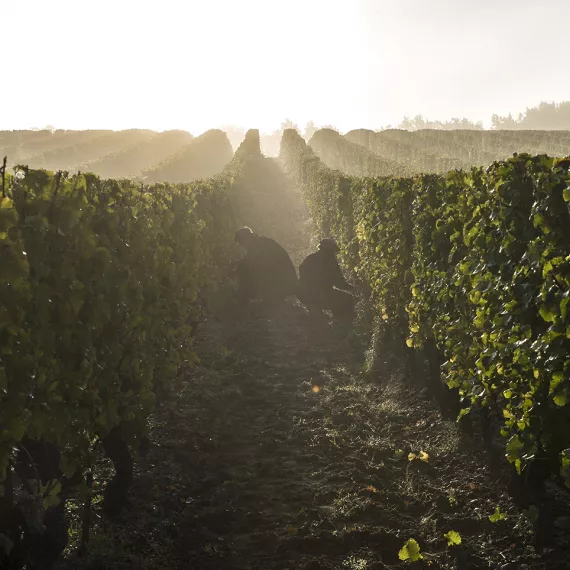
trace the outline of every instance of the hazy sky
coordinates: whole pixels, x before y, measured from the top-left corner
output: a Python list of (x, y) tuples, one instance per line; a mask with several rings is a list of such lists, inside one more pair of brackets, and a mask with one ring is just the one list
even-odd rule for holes
[(196, 133), (229, 123), (270, 131), (287, 116), (302, 125), (312, 119), (317, 125), (332, 124), (343, 130), (361, 127), (376, 128), (419, 113), (434, 120), (457, 116), (488, 121), (492, 113), (516, 113), (541, 101), (570, 100), (570, 77), (567, 70), (570, 0), (208, 0), (1, 0), (3, 81), (0, 93), (0, 129), (39, 127), (51, 124), (59, 128), (181, 128)]

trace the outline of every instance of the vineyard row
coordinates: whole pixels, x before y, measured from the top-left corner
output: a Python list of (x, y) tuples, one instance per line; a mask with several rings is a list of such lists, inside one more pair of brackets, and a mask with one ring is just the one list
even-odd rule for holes
[[(258, 131), (250, 131), (229, 165), (219, 176), (190, 184), (142, 186), (129, 181), (102, 180), (93, 175), (59, 173), (18, 167), (13, 175), (5, 172), (0, 198), (0, 539), (0, 561), (6, 550), (23, 563), (40, 554), (29, 546), (38, 540), (29, 529), (41, 528), (45, 509), (63, 506), (67, 490), (82, 482), (92, 465), (98, 440), (115, 465), (117, 480), (109, 500), (123, 501), (133, 472), (128, 447), (137, 447), (144, 438), (149, 417), (157, 399), (176, 384), (180, 371), (195, 359), (192, 341), (200, 315), (203, 292), (220, 281), (232, 258), (235, 221), (230, 203), (231, 188), (239, 181), (249, 160), (260, 155)], [(39, 525), (27, 523), (27, 531), (21, 534), (16, 510), (29, 494), (41, 500), (30, 512)], [(37, 481), (22, 496), (16, 481)]]
[(570, 177), (570, 160), (520, 154), (489, 166), (407, 178), (355, 178), (327, 167), (295, 131), (285, 131), (280, 155), (302, 188), (318, 234), (335, 236), (343, 247), (344, 263), (366, 292), (380, 322), (399, 334), (401, 340), (430, 362), (436, 392), (441, 384), (440, 375), (458, 403), (457, 414), (461, 418), (475, 409), (498, 409), (502, 421), (501, 433), (506, 440), (506, 456), (519, 473), (540, 471), (543, 480), (550, 472), (570, 482)]

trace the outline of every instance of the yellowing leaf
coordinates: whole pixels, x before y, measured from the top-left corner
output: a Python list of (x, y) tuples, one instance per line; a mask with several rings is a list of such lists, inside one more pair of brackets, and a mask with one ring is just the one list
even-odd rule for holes
[(415, 539), (409, 539), (402, 548), (399, 552), (399, 559), (403, 561), (408, 560), (411, 562), (417, 561), (423, 558), (422, 554), (420, 552), (420, 547)]
[(552, 395), (557, 388), (564, 379), (564, 375), (563, 372), (554, 372), (552, 375), (551, 382), (550, 380), (549, 394)]
[(464, 408), (462, 409), (461, 409), (456, 420), (458, 422), (466, 415), (470, 412), (470, 408)]
[(419, 459), (425, 462), (428, 462), (429, 460), (429, 456), (426, 452), (422, 451), (420, 451)]
[(568, 393), (566, 389), (564, 389), (554, 396), (553, 399), (556, 405), (562, 407), (566, 405), (568, 401)]
[(545, 321), (550, 322), (554, 322), (556, 318), (556, 313), (554, 309), (550, 308), (545, 305), (542, 305), (539, 310), (540, 314)]
[(506, 518), (504, 514), (500, 511), (500, 508), (501, 507), (497, 506), (494, 514), (489, 517), (490, 522), (497, 522), (505, 519)]
[(450, 531), (444, 535), (446, 539), (447, 537), (448, 542), (448, 546), (459, 545), (460, 545), (462, 541), (461, 537), (458, 532), (452, 530)]

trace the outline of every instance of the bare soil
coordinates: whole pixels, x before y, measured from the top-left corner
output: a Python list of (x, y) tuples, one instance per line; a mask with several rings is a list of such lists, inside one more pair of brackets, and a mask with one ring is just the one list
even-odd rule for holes
[[(567, 568), (554, 550), (540, 556), (532, 549), (529, 519), (509, 502), (503, 475), (491, 471), (477, 441), (463, 439), (454, 423), (445, 422), (431, 402), (423, 399), (396, 374), (386, 379), (364, 378), (350, 341), (342, 340), (327, 323), (311, 323), (301, 307), (291, 304), (270, 318), (242, 315), (240, 320), (211, 321), (203, 328), (198, 348), (203, 362), (189, 373), (180, 392), (166, 402), (153, 419), (150, 451), (138, 461), (129, 507), (120, 520), (97, 519), (88, 558), (72, 563), (77, 568), (173, 569), (194, 568), (226, 570), (262, 569), (266, 570), (343, 568), (372, 569), (406, 567), (397, 555), (407, 539), (416, 539), (425, 558), (416, 564), (417, 568)], [(462, 545), (448, 548), (444, 533), (458, 531)], [(488, 519), (499, 505), (507, 519), (494, 523)], [(410, 460), (409, 453), (426, 456)]]

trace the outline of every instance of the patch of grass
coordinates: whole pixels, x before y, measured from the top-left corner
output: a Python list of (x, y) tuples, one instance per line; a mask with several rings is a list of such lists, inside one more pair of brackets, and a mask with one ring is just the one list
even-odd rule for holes
[(358, 513), (363, 512), (373, 503), (368, 496), (364, 496), (358, 492), (346, 491), (341, 491), (329, 507), (330, 514), (330, 518), (334, 520), (343, 519), (349, 519)]
[(351, 556), (344, 561), (342, 565), (353, 570), (366, 570), (368, 567), (368, 562), (366, 559), (355, 556)]
[(125, 545), (119, 540), (111, 536), (100, 529), (95, 530), (97, 531), (91, 533), (86, 554), (81, 557), (78, 556), (75, 549), (67, 549), (64, 555), (63, 568), (72, 568), (75, 570), (92, 570), (107, 569), (120, 570), (130, 568), (132, 556), (128, 551)]

